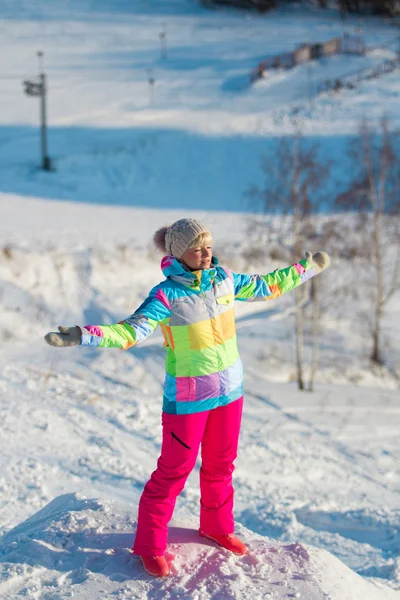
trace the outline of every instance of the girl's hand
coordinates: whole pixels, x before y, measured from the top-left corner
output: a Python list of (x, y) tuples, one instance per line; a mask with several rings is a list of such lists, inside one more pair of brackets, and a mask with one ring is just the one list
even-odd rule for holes
[(325, 251), (320, 251), (314, 254), (310, 252), (305, 253), (306, 260), (312, 265), (316, 273), (317, 274), (321, 272), (325, 269), (330, 266), (330, 257)]
[(67, 327), (63, 326), (59, 326), (58, 329), (60, 333), (55, 332), (51, 332), (47, 333), (44, 337), (45, 341), (50, 345), (56, 347), (66, 347), (73, 346), (81, 344), (81, 329), (79, 326)]

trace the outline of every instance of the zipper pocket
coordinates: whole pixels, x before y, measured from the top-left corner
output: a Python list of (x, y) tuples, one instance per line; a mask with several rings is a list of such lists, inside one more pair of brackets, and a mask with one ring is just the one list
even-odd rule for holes
[(191, 450), (191, 447), (182, 441), (175, 433), (171, 432), (171, 434), (172, 438), (179, 442), (180, 444), (189, 450)]

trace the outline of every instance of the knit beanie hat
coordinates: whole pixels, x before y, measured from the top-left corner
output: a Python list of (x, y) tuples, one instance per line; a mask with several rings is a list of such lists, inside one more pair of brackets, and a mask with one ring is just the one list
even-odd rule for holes
[(199, 234), (206, 233), (211, 234), (207, 227), (199, 221), (191, 218), (185, 218), (177, 221), (168, 227), (163, 227), (154, 233), (154, 242), (157, 248), (163, 252), (175, 256), (179, 260)]

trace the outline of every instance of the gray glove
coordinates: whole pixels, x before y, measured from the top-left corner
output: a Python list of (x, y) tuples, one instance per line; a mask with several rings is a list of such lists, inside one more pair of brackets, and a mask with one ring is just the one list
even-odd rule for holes
[(308, 251), (304, 254), (306, 259), (314, 268), (316, 274), (320, 273), (327, 268), (330, 264), (330, 258), (328, 254), (324, 251), (320, 251), (314, 254)]
[(44, 337), (45, 341), (50, 345), (56, 347), (67, 347), (79, 345), (81, 344), (81, 336), (82, 332), (80, 326), (67, 327), (63, 326), (59, 326), (58, 329), (60, 333), (55, 332), (51, 332), (47, 333)]

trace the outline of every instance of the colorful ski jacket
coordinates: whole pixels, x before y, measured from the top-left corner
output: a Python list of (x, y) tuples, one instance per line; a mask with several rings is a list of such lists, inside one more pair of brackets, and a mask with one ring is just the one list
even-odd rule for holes
[(261, 301), (276, 298), (300, 285), (316, 274), (311, 264), (304, 260), (292, 266), (264, 275), (236, 274), (218, 265), (217, 259), (213, 256), (211, 269), (190, 272), (174, 256), (167, 256), (162, 260), (161, 267), (166, 278), (152, 289), (148, 297), (130, 317), (114, 325), (86, 325), (82, 333), (82, 345), (127, 349), (143, 341), (160, 325), (163, 334), (166, 353), (166, 373), (164, 386), (163, 411), (172, 414), (196, 413), (222, 406), (238, 399), (243, 393), (243, 374), (237, 343), (234, 312), (234, 300), (245, 301)]

